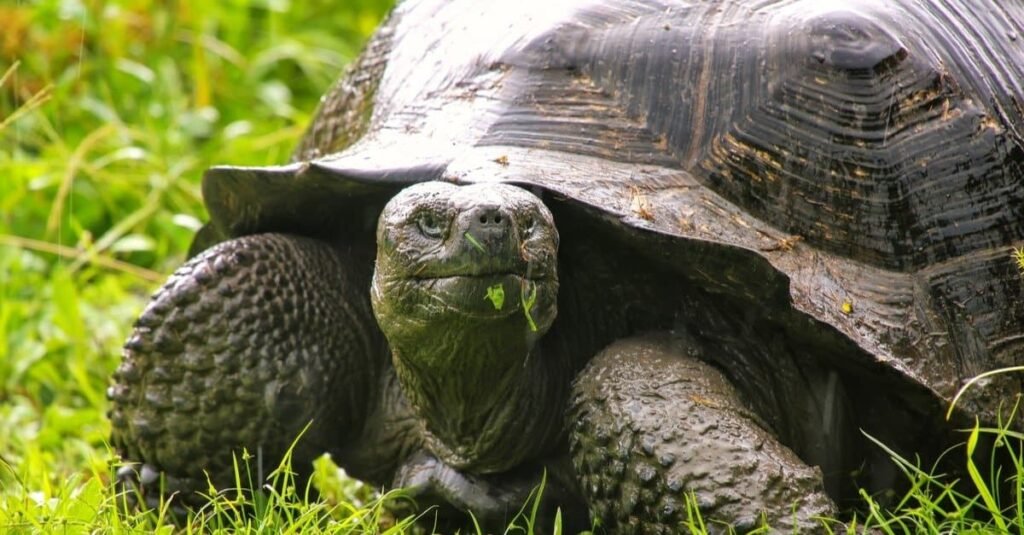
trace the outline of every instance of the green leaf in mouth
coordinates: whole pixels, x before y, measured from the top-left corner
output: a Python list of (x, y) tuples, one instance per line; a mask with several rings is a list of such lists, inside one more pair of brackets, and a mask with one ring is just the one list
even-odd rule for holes
[(487, 288), (485, 299), (490, 300), (496, 311), (503, 308), (505, 296), (502, 282)]
[[(531, 311), (536, 301), (537, 295), (537, 290), (536, 283), (532, 281), (524, 281), (521, 290), (521, 301), (523, 308), (524, 314), (531, 330), (534, 332), (538, 331), (538, 327), (532, 317)], [(527, 293), (527, 285), (530, 285), (530, 291), (529, 296)]]

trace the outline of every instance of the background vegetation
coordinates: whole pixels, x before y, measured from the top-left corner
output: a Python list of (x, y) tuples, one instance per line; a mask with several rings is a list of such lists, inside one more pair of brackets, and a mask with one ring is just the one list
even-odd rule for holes
[[(171, 531), (161, 513), (119, 518), (111, 492), (105, 390), (131, 323), (157, 285), (182, 262), (192, 234), (205, 216), (199, 193), (200, 173), (212, 164), (271, 164), (286, 161), (319, 99), (389, 8), (391, 0), (0, 0), (0, 531), (86, 533)], [(1017, 491), (1001, 496), (980, 479), (972, 481), (978, 493), (959, 494), (948, 480), (898, 459), (913, 489), (888, 511), (867, 495), (856, 528), (866, 524), (887, 533), (1023, 530), (1024, 465), (1018, 445), (1008, 448), (1016, 467), (999, 476)], [(184, 530), (369, 532), (388, 529), (389, 521), (379, 507), (355, 508), (366, 498), (323, 463), (318, 478), (328, 500), (296, 503), (272, 497), (256, 509), (272, 512), (246, 518), (229, 499), (214, 503), (219, 516)], [(705, 527), (694, 508), (687, 528), (702, 533)], [(984, 429), (978, 432), (1000, 434), (1005, 444), (1019, 444), (1020, 436)]]
[[(322, 95), (391, 6), (392, 0), (0, 0), (0, 376), (0, 531), (18, 526), (29, 531), (50, 531), (51, 523), (88, 518), (109, 479), (105, 390), (132, 321), (156, 286), (182, 262), (194, 230), (205, 217), (198, 188), (202, 171), (213, 164), (268, 164), (285, 162)], [(67, 507), (86, 507), (68, 518)], [(87, 532), (89, 524), (71, 524)]]

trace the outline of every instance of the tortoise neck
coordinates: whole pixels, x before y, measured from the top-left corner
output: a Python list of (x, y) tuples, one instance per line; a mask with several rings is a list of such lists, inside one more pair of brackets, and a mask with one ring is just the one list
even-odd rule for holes
[(422, 344), (423, 337), (413, 336), (408, 344), (400, 340), (391, 340), (392, 357), (402, 389), (425, 425), (427, 445), (440, 460), (454, 467), (482, 472), (501, 472), (550, 450), (564, 424), (562, 411), (571, 377), (558, 379), (548, 376), (543, 356), (531, 338), (525, 338), (519, 329), (504, 330), (490, 321), (479, 325), (462, 325), (448, 332), (435, 344)]

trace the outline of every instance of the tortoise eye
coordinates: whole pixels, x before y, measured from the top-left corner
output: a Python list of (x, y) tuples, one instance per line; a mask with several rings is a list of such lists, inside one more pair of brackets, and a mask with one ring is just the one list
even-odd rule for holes
[(531, 215), (526, 218), (522, 227), (522, 232), (524, 237), (528, 237), (532, 235), (536, 227), (537, 222), (535, 217)]
[(424, 212), (417, 217), (416, 221), (419, 231), (425, 236), (432, 238), (440, 238), (443, 233), (442, 225), (440, 219), (436, 214), (429, 212)]

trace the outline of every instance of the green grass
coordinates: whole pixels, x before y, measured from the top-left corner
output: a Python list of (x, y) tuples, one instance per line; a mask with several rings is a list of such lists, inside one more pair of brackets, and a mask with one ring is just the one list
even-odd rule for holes
[[(271, 164), (285, 161), (304, 130), (319, 99), (390, 7), (390, 0), (344, 0), (344, 9), (329, 1), (239, 0), (220, 2), (136, 0), (23, 0), (0, 3), (0, 190), (0, 531), (17, 525), (29, 533), (71, 527), (75, 530), (148, 531), (163, 524), (148, 517), (119, 520), (111, 490), (105, 391), (130, 325), (150, 294), (183, 259), (195, 229), (205, 217), (198, 187), (202, 170), (217, 163)], [(343, 510), (359, 492), (338, 479), (323, 478), (326, 497)], [(332, 518), (351, 518), (335, 510)]]
[[(386, 500), (341, 477), (327, 459), (318, 464), (316, 480), (324, 498), (310, 500), (303, 490), (282, 483), (283, 491), (250, 498), (216, 493), (206, 511), (178, 529), (170, 524), (167, 510), (119, 515), (119, 500), (110, 484), (113, 458), (105, 442), (109, 434), (104, 393), (132, 321), (156, 286), (182, 262), (194, 231), (205, 216), (198, 187), (202, 170), (214, 164), (270, 164), (283, 162), (302, 133), (319, 98), (386, 12), (390, 0), (233, 0), (220, 2), (137, 0), (18, 0), (0, 3), (0, 211), (0, 530), (26, 533), (281, 532), (373, 533), (409, 531), (410, 519), (392, 519), (381, 505)], [(1015, 481), (1016, 493), (1006, 497), (968, 467), (975, 493), (963, 494), (948, 480), (901, 458), (894, 460), (913, 484), (911, 492), (888, 511), (867, 495), (857, 528), (871, 527), (887, 533), (940, 533), (1024, 529), (1021, 437), (1005, 430), (978, 428), (975, 434), (996, 433), (1013, 459), (1017, 472), (999, 474)], [(700, 534), (707, 529), (691, 499), (687, 529)], [(530, 508), (525, 508), (524, 523), (530, 532)], [(287, 464), (276, 475), (286, 481)], [(241, 461), (238, 479), (248, 477)]]

